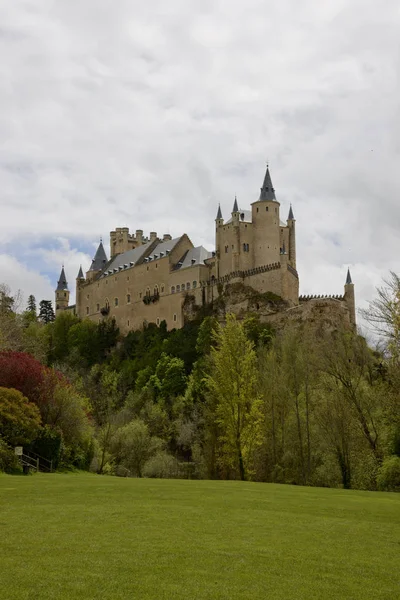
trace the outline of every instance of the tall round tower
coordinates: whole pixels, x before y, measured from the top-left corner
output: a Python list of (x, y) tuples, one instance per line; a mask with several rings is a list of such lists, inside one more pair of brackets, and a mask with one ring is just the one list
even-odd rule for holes
[(69, 299), (70, 293), (69, 291), (64, 269), (63, 265), (62, 268), (55, 292), (56, 316), (62, 311), (68, 307), (69, 303)]
[(268, 165), (267, 168), (259, 199), (252, 204), (253, 244), (253, 251), (254, 267), (264, 266), (280, 261), (280, 215), (279, 213), (280, 205), (276, 198), (274, 189), (269, 171)]

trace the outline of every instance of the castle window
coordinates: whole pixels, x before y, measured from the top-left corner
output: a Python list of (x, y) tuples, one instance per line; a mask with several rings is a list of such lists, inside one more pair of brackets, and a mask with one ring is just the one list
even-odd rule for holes
[(56, 310), (59, 310), (59, 306), (58, 303), (56, 306)]
[(175, 314), (174, 313), (173, 318), (174, 322), (178, 321), (177, 320), (177, 315)]
[(114, 305), (117, 307), (119, 302), (117, 297), (116, 299), (115, 297), (114, 301)]
[(175, 286), (172, 286), (171, 289), (171, 293), (174, 294), (175, 292)]
[(64, 292), (64, 297), (66, 297), (66, 292)]
[(146, 296), (149, 297), (151, 296), (150, 288), (147, 288), (146, 291)]
[(147, 266), (147, 271), (149, 271), (149, 266)]
[(190, 288), (190, 282), (187, 282), (186, 285), (186, 289), (189, 290)]
[(228, 247), (226, 244), (225, 249), (225, 253), (228, 253)]
[(115, 277), (115, 281), (117, 281), (117, 277)]
[(86, 307), (86, 313), (88, 316), (89, 312), (89, 307)]
[(277, 213), (277, 208), (275, 208), (275, 213)]
[(143, 298), (142, 297), (142, 293), (140, 291), (139, 295), (139, 299)]
[(247, 244), (243, 243), (243, 251), (246, 252), (246, 245)]
[(127, 303), (129, 304), (131, 301), (131, 295), (129, 294), (127, 294)]
[(158, 326), (160, 324), (160, 320), (157, 316), (156, 323)]
[(129, 328), (130, 324), (130, 322), (128, 319), (127, 321), (127, 325)]
[(100, 305), (98, 302), (96, 305), (96, 310), (98, 313), (100, 309)]
[(177, 285), (176, 287), (176, 291), (179, 292), (180, 292), (180, 285)]
[(266, 206), (266, 210), (268, 213), (269, 208), (270, 207)]
[(163, 293), (165, 288), (164, 289), (164, 285), (162, 285), (161, 288), (161, 293)]
[(193, 285), (192, 283), (193, 288), (196, 288), (197, 286), (197, 281), (193, 281)]
[(257, 207), (256, 211), (257, 209), (257, 214), (259, 212), (259, 208)]
[(158, 263), (156, 263), (156, 268), (158, 268)]
[(159, 295), (159, 289), (157, 284), (154, 289), (154, 294), (155, 296)]
[(129, 276), (127, 276), (127, 281), (129, 281)]

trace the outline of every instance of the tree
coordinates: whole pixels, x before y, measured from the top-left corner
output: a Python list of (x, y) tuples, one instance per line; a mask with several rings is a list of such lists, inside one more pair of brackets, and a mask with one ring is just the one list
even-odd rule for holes
[(151, 436), (148, 429), (148, 426), (139, 419), (135, 419), (117, 431), (112, 442), (112, 451), (114, 455), (117, 466), (121, 466), (129, 471), (134, 475), (138, 477), (142, 477), (143, 468), (147, 460), (157, 452), (161, 450), (161, 441), (157, 438)]
[(31, 294), (30, 296), (29, 294), (26, 311), (29, 312), (33, 313), (35, 316), (36, 317), (37, 308), (36, 305), (36, 301), (35, 296)]
[(239, 474), (240, 480), (245, 480), (250, 473), (253, 450), (261, 443), (260, 429), (262, 418), (261, 403), (257, 390), (257, 359), (253, 344), (247, 337), (242, 326), (236, 319), (234, 315), (227, 315), (226, 325), (223, 329), (220, 325), (215, 336), (217, 347), (211, 349), (212, 363), (211, 372), (207, 379), (211, 401), (215, 403), (215, 418), (220, 427), (219, 439), (222, 443), (222, 461), (224, 465), (235, 470)]
[(391, 354), (399, 359), (400, 347), (400, 276), (391, 270), (389, 278), (383, 280), (384, 286), (378, 287), (377, 292), (378, 296), (370, 303), (368, 308), (360, 311), (362, 316), (373, 328), (376, 333), (383, 336), (388, 343), (388, 347)]
[(0, 386), (19, 390), (30, 402), (40, 403), (41, 387), (44, 381), (45, 367), (38, 361), (30, 355), (22, 352), (4, 351), (0, 351)]
[(41, 300), (40, 302), (39, 319), (42, 323), (47, 324), (55, 320), (55, 316), (51, 301), (49, 300)]
[(30, 443), (36, 436), (39, 432), (41, 425), (40, 411), (35, 404), (31, 402), (18, 391), (14, 389), (0, 387), (0, 430), (2, 438), (11, 446), (22, 445)]

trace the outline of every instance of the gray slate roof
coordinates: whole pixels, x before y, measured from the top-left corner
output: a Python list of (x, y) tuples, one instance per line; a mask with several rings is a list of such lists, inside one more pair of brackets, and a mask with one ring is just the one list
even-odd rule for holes
[(350, 272), (349, 268), (348, 268), (346, 280), (346, 285), (351, 284), (352, 284), (352, 281)]
[(126, 252), (118, 255), (111, 260), (104, 270), (104, 275), (110, 274), (135, 265), (146, 253), (152, 244), (152, 242), (147, 243)]
[(269, 167), (267, 166), (266, 174), (265, 175), (263, 185), (261, 189), (260, 194), (259, 200), (263, 201), (268, 200), (266, 201), (276, 200), (275, 193), (269, 171)]
[(59, 279), (57, 283), (57, 286), (56, 291), (68, 291), (68, 285), (65, 274), (64, 267), (62, 267), (62, 268)]
[(82, 272), (82, 267), (81, 265), (78, 273), (77, 278), (78, 279), (84, 279), (83, 270)]
[(101, 240), (100, 243), (96, 252), (94, 259), (92, 260), (92, 264), (89, 270), (92, 271), (99, 271), (103, 270), (108, 261), (102, 242)]
[(150, 249), (154, 246), (154, 242), (150, 241), (134, 249), (118, 255), (107, 264), (103, 271), (102, 276), (106, 276), (119, 271), (135, 266), (140, 261), (155, 260), (168, 255), (179, 241), (180, 241), (181, 237), (170, 240), (160, 241), (151, 251)]
[(212, 257), (212, 252), (207, 251), (203, 246), (201, 246), (194, 248), (190, 249), (181, 259), (175, 268), (181, 270), (190, 267), (198, 265), (205, 265), (204, 261)]
[(238, 210), (238, 205), (236, 195), (235, 197), (233, 208), (233, 211), (231, 212), (238, 212), (239, 208)]
[[(239, 221), (245, 222), (246, 223), (251, 223), (252, 221), (252, 211), (250, 210), (246, 210), (240, 209), (236, 212), (239, 212)], [(231, 217), (225, 224), (230, 224), (233, 220)], [(243, 214), (243, 219), (242, 217)]]
[(290, 208), (288, 216), (288, 220), (294, 220), (293, 210), (292, 209), (292, 205), (290, 205)]
[(222, 219), (222, 214), (220, 205), (219, 205), (217, 213), (216, 219)]

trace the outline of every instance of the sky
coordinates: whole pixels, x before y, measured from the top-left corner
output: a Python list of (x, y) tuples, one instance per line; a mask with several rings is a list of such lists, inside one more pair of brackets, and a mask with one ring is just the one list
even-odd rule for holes
[(0, 281), (39, 299), (51, 299), (63, 263), (74, 299), (75, 278), (79, 268), (88, 269), (101, 236), (109, 253), (109, 231), (118, 227), (189, 236), (193, 243), (214, 250), (214, 222), (219, 202), (225, 219), (229, 218), (235, 195), (242, 210), (258, 199), (267, 160), (284, 221), (292, 202), (297, 228), (297, 261), (301, 294), (341, 294), (349, 266), (359, 308), (366, 305), (390, 270), (399, 271), (400, 187), (400, 5), (398, 0), (279, 0), (154, 0), (146, 3), (136, 0), (0, 0)]

